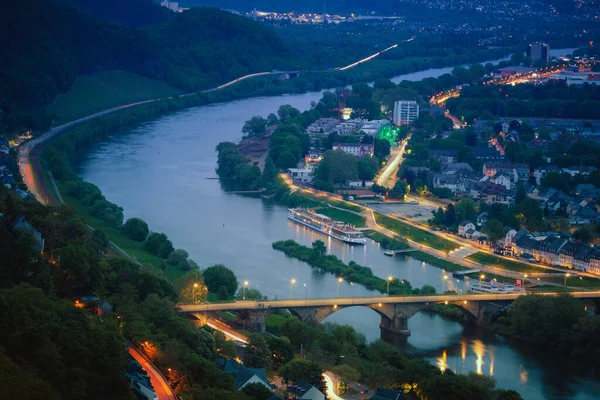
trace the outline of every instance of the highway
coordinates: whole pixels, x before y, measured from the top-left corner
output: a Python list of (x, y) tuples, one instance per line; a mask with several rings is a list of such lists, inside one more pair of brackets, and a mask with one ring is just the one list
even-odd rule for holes
[(376, 180), (376, 183), (381, 186), (389, 187), (393, 187), (393, 185), (389, 186), (388, 184), (390, 180), (394, 180), (396, 176), (396, 173), (403, 159), (406, 149), (407, 144), (410, 139), (411, 135), (408, 135), (396, 149), (392, 151), (392, 157), (385, 168)]
[(138, 362), (147, 373), (150, 378), (151, 383), (158, 398), (158, 400), (177, 400), (177, 398), (166, 379), (161, 373), (142, 353), (130, 345), (128, 349), (129, 354)]
[[(488, 294), (468, 293), (466, 294), (445, 294), (421, 296), (390, 296), (316, 299), (297, 299), (262, 301), (246, 300), (223, 303), (207, 303), (195, 305), (178, 305), (178, 311), (184, 313), (245, 310), (261, 310), (306, 307), (343, 306), (353, 306), (362, 305), (381, 306), (385, 304), (435, 303), (447, 302), (452, 303), (462, 303), (470, 301), (484, 301), (513, 300), (527, 293), (492, 293)], [(591, 291), (587, 292), (570, 292), (569, 295), (576, 298), (600, 298), (600, 291)], [(541, 292), (536, 294), (544, 296), (557, 296), (563, 293)]]

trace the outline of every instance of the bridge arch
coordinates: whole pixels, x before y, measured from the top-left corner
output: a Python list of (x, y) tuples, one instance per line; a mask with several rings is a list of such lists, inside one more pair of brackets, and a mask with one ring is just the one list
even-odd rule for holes
[(291, 314), (306, 322), (311, 320), (318, 323), (321, 322), (331, 315), (341, 310), (355, 307), (368, 308), (374, 311), (383, 319), (393, 319), (394, 315), (393, 305), (378, 303), (374, 303), (372, 304), (358, 304), (336, 305), (329, 306), (309, 307), (288, 308)]

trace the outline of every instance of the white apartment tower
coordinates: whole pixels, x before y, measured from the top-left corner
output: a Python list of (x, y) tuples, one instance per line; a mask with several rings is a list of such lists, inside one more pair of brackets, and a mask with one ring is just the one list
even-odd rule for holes
[(395, 125), (409, 125), (414, 122), (419, 115), (419, 106), (416, 101), (400, 100), (395, 102), (394, 107), (393, 117), (393, 121)]

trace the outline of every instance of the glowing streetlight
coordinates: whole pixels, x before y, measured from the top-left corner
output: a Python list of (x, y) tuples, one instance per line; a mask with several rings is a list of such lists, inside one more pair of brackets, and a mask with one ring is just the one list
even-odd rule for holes
[(393, 280), (394, 279), (393, 276), (388, 276), (387, 281), (387, 294), (389, 297), (390, 284)]
[(245, 300), (246, 296), (246, 288), (248, 287), (249, 283), (248, 279), (247, 281), (246, 279), (243, 283), (243, 300)]
[(404, 280), (399, 281), (402, 283), (403, 287), (404, 296), (406, 296), (406, 285)]
[(480, 277), (480, 284), (481, 284), (483, 279), (485, 278), (485, 274), (481, 274)]
[(566, 283), (567, 279), (570, 275), (570, 273), (566, 273), (564, 276), (564, 285), (566, 288)]
[(305, 300), (307, 303), (307, 285), (305, 282), (303, 285), (305, 288)]
[(337, 288), (336, 293), (337, 297), (339, 297), (340, 285), (342, 281), (343, 283), (343, 279), (342, 277), (338, 277), (337, 280)]
[(197, 303), (196, 302), (196, 299), (195, 290), (198, 286), (198, 283), (194, 283), (193, 286), (193, 304)]
[(353, 282), (350, 282), (350, 284), (352, 287), (352, 299), (354, 303), (354, 289), (355, 287)]
[(445, 283), (448, 279), (448, 275), (444, 275), (443, 277), (442, 284), (442, 293), (446, 292), (445, 291)]
[(290, 299), (292, 299), (292, 297), (293, 293), (292, 292), (293, 286), (296, 282), (296, 279), (294, 278), (293, 277), (290, 281)]

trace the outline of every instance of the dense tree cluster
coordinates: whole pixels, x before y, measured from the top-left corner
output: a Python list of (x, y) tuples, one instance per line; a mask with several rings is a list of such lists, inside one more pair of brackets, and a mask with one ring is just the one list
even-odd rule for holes
[[(204, 8), (192, 9), (184, 13), (172, 13), (147, 0), (107, 1), (87, 0), (62, 0), (89, 14), (83, 16), (74, 8), (44, 0), (27, 0), (7, 4), (0, 18), (3, 33), (0, 43), (4, 63), (0, 80), (0, 107), (2, 111), (2, 127), (11, 134), (21, 129), (45, 129), (51, 124), (51, 116), (45, 116), (44, 108), (60, 94), (68, 91), (77, 76), (99, 70), (119, 68), (139, 73), (148, 77), (164, 80), (179, 88), (190, 91), (212, 87), (252, 72), (269, 71), (275, 66), (282, 68), (293, 65), (293, 59), (283, 43), (273, 31), (249, 19), (216, 9)], [(120, 22), (129, 25), (153, 25), (144, 31), (96, 20), (91, 17)], [(253, 50), (260, 43), (260, 55)]]

